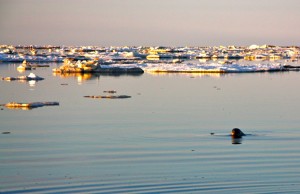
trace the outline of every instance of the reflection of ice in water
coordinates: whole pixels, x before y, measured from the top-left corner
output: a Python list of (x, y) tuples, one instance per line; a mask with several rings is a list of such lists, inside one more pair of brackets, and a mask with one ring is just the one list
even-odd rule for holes
[(83, 81), (83, 80), (82, 76), (78, 76), (77, 79), (78, 85), (82, 85)]
[(30, 87), (34, 87), (36, 83), (36, 81), (35, 80), (31, 80), (29, 81), (28, 82)]

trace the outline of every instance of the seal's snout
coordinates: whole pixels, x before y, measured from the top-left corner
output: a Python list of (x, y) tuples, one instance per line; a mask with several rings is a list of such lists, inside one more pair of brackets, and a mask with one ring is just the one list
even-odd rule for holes
[(232, 128), (231, 136), (234, 138), (243, 138), (241, 137), (246, 135), (238, 128), (234, 128), (233, 130)]

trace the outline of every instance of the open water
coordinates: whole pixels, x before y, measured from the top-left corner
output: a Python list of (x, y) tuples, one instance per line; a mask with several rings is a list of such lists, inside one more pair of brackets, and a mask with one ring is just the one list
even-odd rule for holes
[[(0, 104), (12, 101), (23, 102), (48, 101), (59, 101), (59, 106), (47, 106), (30, 110), (10, 109), (1, 106), (0, 115), (0, 193), (298, 193), (300, 189), (300, 94), (299, 90), (300, 72), (224, 74), (145, 74), (138, 76), (65, 76), (53, 75), (51, 69), (58, 65), (53, 63), (47, 68), (39, 68), (31, 72), (46, 79), (33, 84), (14, 81), (10, 82), (0, 81)], [(28, 71), (20, 73), (15, 70), (18, 64), (0, 63), (0, 76), (10, 76), (29, 75)], [(84, 98), (85, 95), (106, 95), (105, 90), (117, 90), (116, 95), (131, 95), (129, 99), (96, 99)], [(239, 144), (234, 144), (229, 134), (233, 127), (238, 127), (248, 134)]]

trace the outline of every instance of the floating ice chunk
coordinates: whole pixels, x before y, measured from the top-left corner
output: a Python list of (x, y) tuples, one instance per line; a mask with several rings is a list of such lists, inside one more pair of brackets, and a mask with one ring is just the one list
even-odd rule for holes
[(28, 76), (28, 77), (33, 79), (37, 77), (34, 73), (30, 73)]

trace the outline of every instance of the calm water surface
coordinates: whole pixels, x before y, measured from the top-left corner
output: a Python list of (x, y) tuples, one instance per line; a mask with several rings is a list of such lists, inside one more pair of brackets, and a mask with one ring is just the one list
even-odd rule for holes
[[(212, 75), (190, 74), (152, 74), (146, 73), (140, 76), (67, 76), (53, 75), (51, 71), (58, 64), (50, 64), (51, 68), (41, 68), (31, 71), (46, 79), (31, 86), (27, 83), (0, 81), (0, 104), (12, 101), (30, 102), (39, 101), (59, 101), (61, 106), (45, 107), (28, 110), (4, 109), (0, 111), (0, 192), (7, 193), (200, 193), (298, 193), (300, 189), (300, 94), (299, 90), (300, 72)], [(116, 90), (119, 95), (123, 94), (133, 96), (128, 99), (94, 99), (84, 98), (85, 95), (105, 95), (104, 90)], [(6, 64), (0, 64), (0, 76), (11, 76), (28, 75), (30, 72), (20, 73), (16, 71), (17, 64)], [(241, 144), (234, 144), (228, 135), (233, 127), (238, 127), (251, 136), (243, 137)]]

